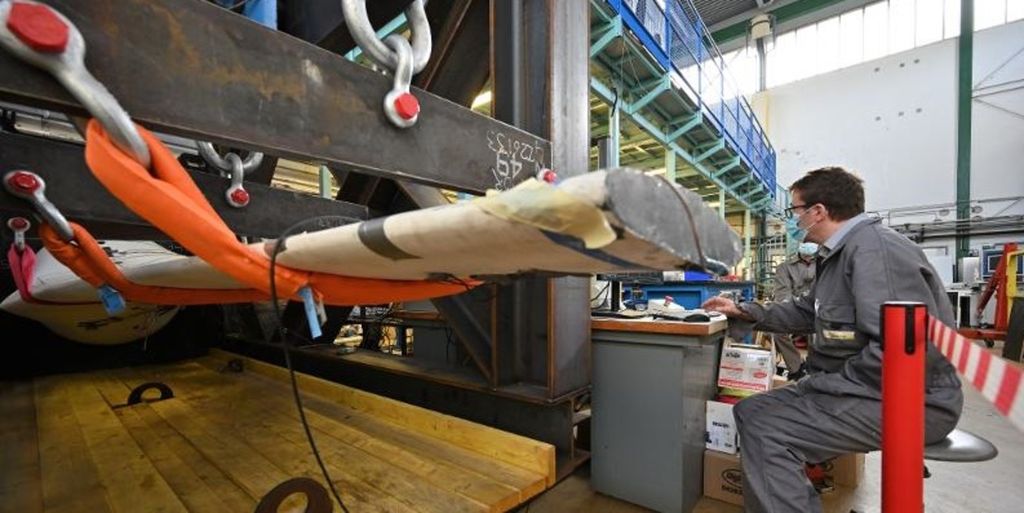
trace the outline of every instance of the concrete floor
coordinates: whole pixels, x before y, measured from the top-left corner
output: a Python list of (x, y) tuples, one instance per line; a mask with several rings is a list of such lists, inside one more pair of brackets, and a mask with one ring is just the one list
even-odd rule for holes
[[(956, 463), (928, 462), (932, 477), (925, 481), (925, 500), (927, 513), (960, 513), (967, 512), (1018, 513), (1024, 510), (1024, 435), (996, 413), (993, 407), (971, 387), (965, 386), (965, 409), (959, 427), (985, 437), (999, 448), (1001, 454), (994, 460), (982, 463)], [(644, 508), (596, 493), (590, 488), (589, 469), (583, 468), (518, 511), (522, 513), (553, 513), (576, 512), (628, 513), (650, 511)], [(880, 484), (880, 454), (876, 452), (867, 455), (865, 481), (855, 490), (838, 490), (824, 497), (825, 513), (847, 513), (852, 509), (865, 513), (879, 513), (881, 493)], [(691, 513), (741, 513), (743, 508), (704, 498)]]

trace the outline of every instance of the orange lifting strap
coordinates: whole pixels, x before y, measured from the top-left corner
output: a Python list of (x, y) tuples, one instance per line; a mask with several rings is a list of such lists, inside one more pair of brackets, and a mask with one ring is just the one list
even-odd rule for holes
[[(159, 139), (143, 128), (137, 127), (152, 155), (152, 174), (116, 147), (98, 122), (90, 120), (86, 136), (86, 162), (96, 178), (118, 199), (132, 211), (155, 226), (204, 261), (249, 288), (235, 290), (213, 289), (186, 289), (135, 284), (126, 278), (86, 230), (78, 225), (72, 224), (77, 245), (61, 240), (51, 228), (44, 226), (40, 233), (46, 246), (55, 257), (86, 281), (95, 286), (106, 284), (115, 288), (128, 300), (157, 304), (173, 304), (177, 305), (250, 302), (269, 299), (269, 258), (238, 241), (172, 154)], [(393, 280), (361, 278), (297, 270), (278, 265), (275, 270), (277, 292), (280, 297), (301, 300), (297, 290), (308, 285), (319, 299), (328, 304), (339, 305), (369, 304), (426, 299), (460, 293), (480, 283), (473, 281), (466, 282)]]
[(82, 279), (95, 287), (109, 285), (130, 300), (143, 303), (167, 305), (193, 305), (227, 303), (242, 303), (268, 300), (268, 295), (261, 291), (250, 289), (191, 289), (141, 285), (128, 280), (88, 231), (79, 224), (70, 223), (77, 245), (68, 243), (61, 239), (54, 229), (47, 224), (41, 225), (39, 231), (40, 236), (45, 246), (55, 258), (74, 272)]

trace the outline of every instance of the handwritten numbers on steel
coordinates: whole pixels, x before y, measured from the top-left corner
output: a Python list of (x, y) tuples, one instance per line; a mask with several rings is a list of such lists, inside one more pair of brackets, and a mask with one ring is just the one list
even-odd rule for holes
[(487, 131), (488, 148), (495, 153), (495, 163), (491, 170), (495, 180), (494, 188), (498, 190), (506, 190), (511, 188), (519, 182), (524, 166), (528, 172), (528, 176), (532, 176), (545, 167), (545, 149), (535, 142), (518, 139), (511, 135), (501, 132)]

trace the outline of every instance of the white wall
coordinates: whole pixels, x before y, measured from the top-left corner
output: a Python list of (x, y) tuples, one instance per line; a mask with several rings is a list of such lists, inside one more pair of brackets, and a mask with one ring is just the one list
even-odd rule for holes
[[(789, 184), (808, 170), (827, 165), (841, 165), (858, 173), (865, 180), (868, 211), (955, 201), (957, 56), (955, 38), (771, 89), (754, 97), (754, 106), (777, 152), (779, 184)], [(1024, 195), (1024, 51), (1024, 20), (975, 33), (974, 74), (976, 93), (1016, 87), (1020, 89), (974, 98), (973, 111), (972, 199), (978, 199)], [(986, 204), (981, 215), (1024, 213), (1024, 203)], [(924, 219), (902, 218), (901, 222), (933, 219), (933, 214)], [(995, 88), (991, 86), (1016, 80), (1021, 82)], [(986, 101), (1013, 113), (980, 103)], [(1003, 68), (985, 80), (988, 75), (1003, 64)], [(946, 244), (930, 240), (926, 245)]]

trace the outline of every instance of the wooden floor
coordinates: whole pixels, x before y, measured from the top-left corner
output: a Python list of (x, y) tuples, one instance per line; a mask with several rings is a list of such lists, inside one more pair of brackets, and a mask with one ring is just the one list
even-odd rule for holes
[[(251, 512), (261, 497), (280, 482), (303, 475), (323, 481), (307, 444), (283, 369), (246, 359), (243, 373), (223, 370), (229, 354), (221, 353), (204, 359), (171, 365), (46, 377), (30, 382), (0, 382), (0, 511), (35, 512)], [(555, 452), (553, 446), (300, 374), (307, 415), (325, 462), (348, 507), (354, 512), (454, 512), (510, 510), (554, 484)], [(131, 388), (149, 381), (163, 381), (175, 391), (172, 399), (124, 406)], [(296, 497), (288, 504), (300, 512), (305, 502)]]

